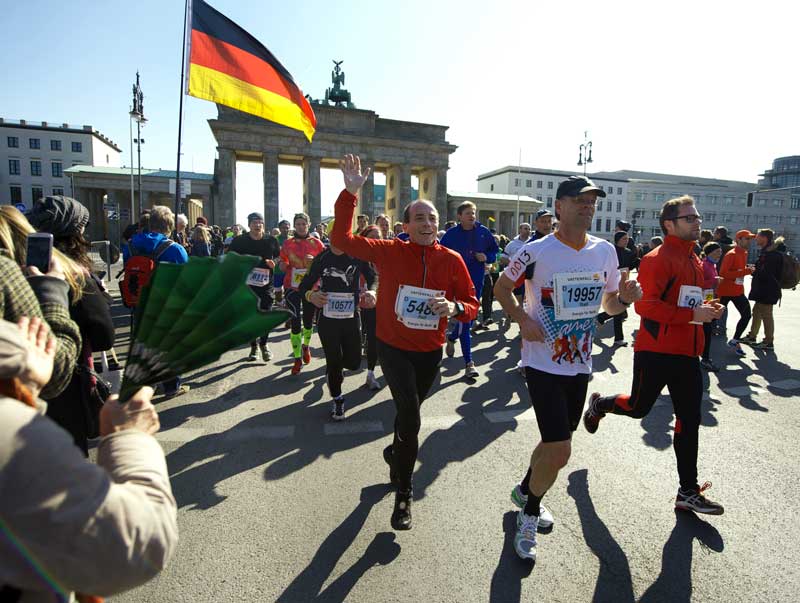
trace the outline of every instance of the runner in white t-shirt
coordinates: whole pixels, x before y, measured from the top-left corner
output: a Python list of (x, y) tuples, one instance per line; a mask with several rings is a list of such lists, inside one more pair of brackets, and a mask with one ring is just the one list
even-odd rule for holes
[[(641, 290), (635, 281), (620, 280), (616, 252), (609, 242), (586, 234), (594, 215), (596, 198), (606, 194), (585, 177), (572, 176), (559, 185), (555, 208), (560, 227), (557, 233), (525, 244), (512, 258), (495, 286), (495, 296), (509, 315), (519, 324), (522, 337), (522, 359), (532, 403), (541, 435), (541, 442), (535, 447), (525, 479), (512, 490), (512, 501), (520, 508), (514, 547), (521, 558), (536, 559), (536, 529), (552, 527), (553, 517), (540, 501), (569, 459), (571, 451), (571, 435), (581, 420), (591, 368), (591, 353), (597, 313), (602, 306), (609, 315), (618, 314), (641, 297)], [(512, 293), (522, 280), (525, 284), (525, 306), (519, 305)]]

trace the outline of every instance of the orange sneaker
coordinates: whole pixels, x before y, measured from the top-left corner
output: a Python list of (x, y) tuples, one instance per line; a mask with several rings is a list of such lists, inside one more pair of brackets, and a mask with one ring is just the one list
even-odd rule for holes
[(302, 367), (302, 362), (300, 358), (295, 358), (293, 368), (292, 366), (291, 373), (293, 375), (295, 375), (299, 373)]
[(305, 364), (309, 364), (311, 360), (311, 358), (310, 349), (308, 345), (302, 345), (302, 362)]

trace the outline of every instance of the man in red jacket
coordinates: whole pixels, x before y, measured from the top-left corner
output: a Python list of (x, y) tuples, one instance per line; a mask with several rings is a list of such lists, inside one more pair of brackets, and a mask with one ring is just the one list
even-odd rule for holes
[(331, 244), (353, 257), (374, 263), (380, 276), (379, 294), (376, 306), (378, 357), (397, 409), (393, 444), (384, 450), (384, 458), (390, 466), (390, 480), (397, 490), (391, 524), (394, 529), (411, 529), (412, 475), (418, 451), (418, 434), (420, 427), (420, 408), (439, 370), (448, 317), (467, 323), (476, 318), (479, 306), (472, 280), (460, 255), (440, 245), (436, 239), (439, 216), (430, 201), (418, 200), (404, 208), (403, 222), (410, 239), (372, 239), (352, 234), (352, 225), (358, 192), (369, 175), (369, 168), (362, 174), (359, 156), (347, 155), (340, 164), (346, 185), (335, 204), (335, 224), (330, 236)]
[(755, 267), (747, 263), (748, 250), (752, 240), (756, 235), (747, 230), (741, 230), (736, 233), (735, 246), (725, 254), (720, 265), (719, 274), (722, 278), (716, 292), (725, 308), (731, 301), (740, 315), (732, 340), (728, 340), (728, 346), (732, 348), (738, 356), (742, 357), (746, 355), (741, 346), (740, 340), (751, 318), (751, 309), (747, 298), (744, 294), (744, 277), (753, 273)]
[(700, 513), (723, 514), (723, 506), (706, 498), (702, 492), (712, 485), (707, 481), (701, 488), (697, 480), (698, 437), (703, 384), (699, 358), (704, 346), (703, 324), (719, 317), (723, 308), (716, 299), (706, 303), (703, 294), (703, 268), (694, 251), (694, 246), (699, 237), (702, 220), (691, 197), (683, 196), (666, 202), (661, 210), (660, 223), (665, 236), (664, 243), (646, 255), (640, 263), (639, 279), (643, 292), (643, 298), (635, 304), (635, 310), (642, 317), (634, 348), (634, 375), (631, 394), (602, 397), (597, 393), (593, 393), (583, 420), (588, 433), (595, 433), (602, 418), (608, 413), (618, 414), (640, 419), (648, 414), (664, 386), (668, 387), (676, 415), (673, 442), (680, 482), (675, 507)]

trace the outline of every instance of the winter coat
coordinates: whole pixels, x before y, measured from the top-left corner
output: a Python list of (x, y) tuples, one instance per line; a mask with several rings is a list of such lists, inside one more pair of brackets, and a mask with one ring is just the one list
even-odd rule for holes
[(777, 304), (781, 297), (781, 290), (780, 283), (782, 268), (783, 256), (773, 245), (762, 250), (756, 262), (756, 268), (752, 278), (751, 287), (748, 299), (755, 302), (767, 304)]

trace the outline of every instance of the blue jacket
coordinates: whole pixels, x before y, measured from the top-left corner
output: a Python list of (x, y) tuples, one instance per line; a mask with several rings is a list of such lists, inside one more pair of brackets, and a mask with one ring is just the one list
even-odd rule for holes
[[(464, 230), (460, 224), (447, 230), (439, 243), (459, 253), (464, 261), (474, 284), (483, 284), (486, 263), (495, 263), (499, 249), (492, 233), (484, 226), (476, 221), (474, 227), (469, 230)], [(474, 258), (474, 253), (482, 253), (486, 255), (486, 262), (481, 262)]]
[[(152, 253), (162, 241), (168, 239), (164, 234), (152, 232), (135, 234), (131, 240), (131, 245), (137, 249), (140, 253)], [(162, 253), (158, 261), (178, 264), (182, 264), (188, 262), (188, 255), (185, 249), (177, 243), (174, 243)], [(123, 252), (123, 258), (126, 263), (130, 256), (130, 250), (126, 258)]]

